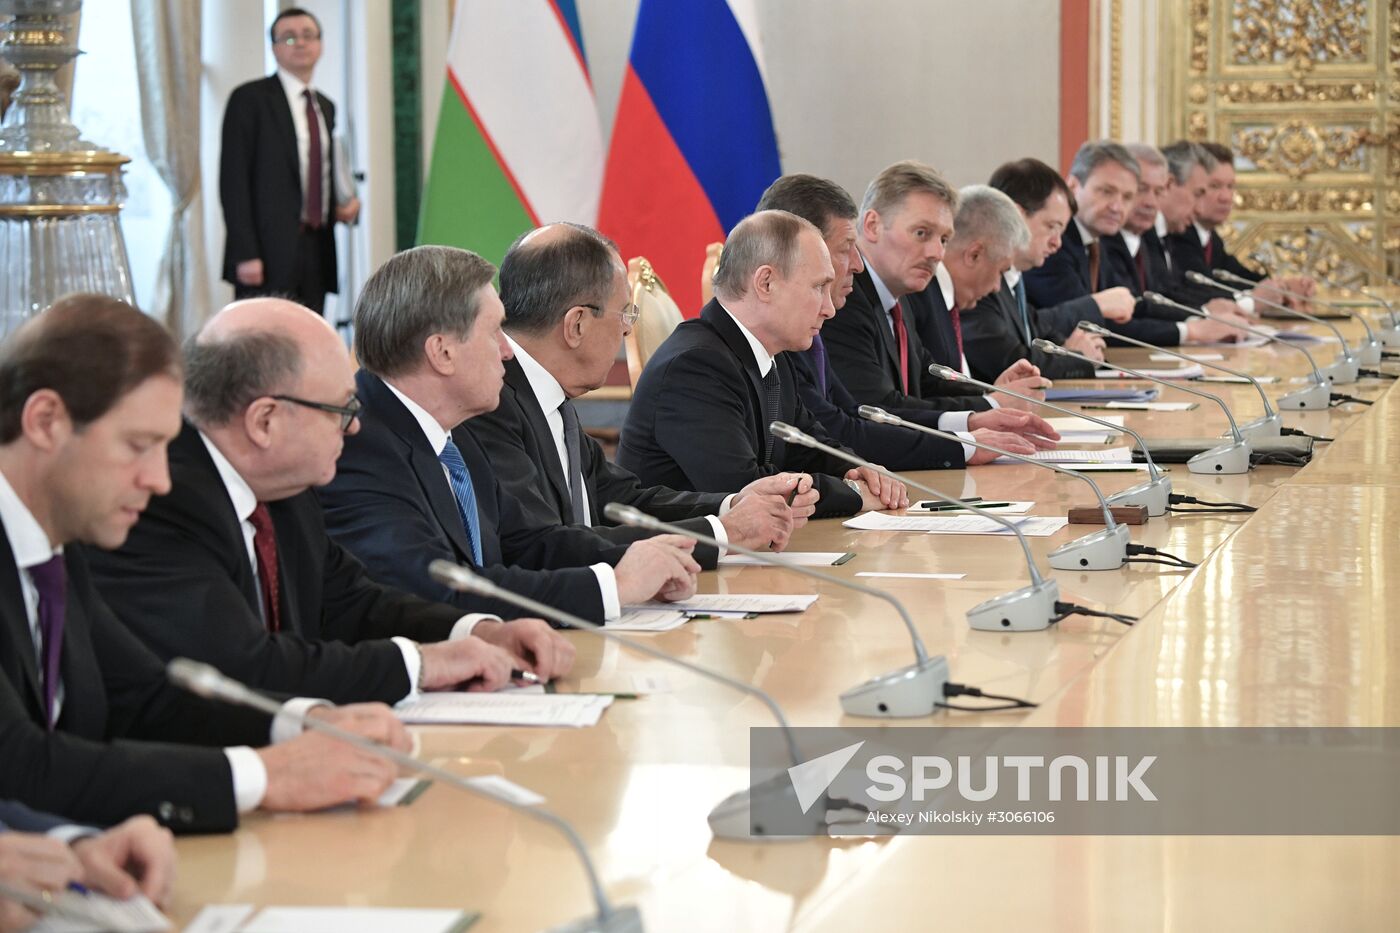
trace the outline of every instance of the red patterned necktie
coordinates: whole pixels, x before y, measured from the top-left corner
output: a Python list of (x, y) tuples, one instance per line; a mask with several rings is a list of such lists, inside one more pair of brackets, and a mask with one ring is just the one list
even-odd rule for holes
[(269, 632), (280, 631), (279, 579), (275, 531), (269, 510), (265, 504), (259, 503), (248, 518), (255, 530), (254, 547), (262, 599), (264, 620)]
[(319, 122), (311, 91), (307, 89), (302, 92), (305, 99), (306, 118), (308, 127), (308, 147), (307, 180), (304, 223), (313, 228), (320, 228), (325, 222), (325, 211), (322, 190), (322, 144)]
[(960, 320), (960, 310), (955, 304), (950, 310), (951, 317), (957, 353), (956, 367), (962, 370), (965, 358), (963, 347), (962, 334)]
[(898, 353), (902, 390), (907, 395), (909, 391), (908, 336), (900, 303), (896, 301), (891, 312), (893, 321)]
[(1206, 242), (1204, 246), (1204, 257), (1207, 268), (1210, 268), (1212, 264), (1214, 238), (1213, 234)]
[(1145, 245), (1140, 244), (1135, 257), (1136, 270), (1141, 292), (1147, 291), (1147, 280), (1144, 255), (1145, 251)]

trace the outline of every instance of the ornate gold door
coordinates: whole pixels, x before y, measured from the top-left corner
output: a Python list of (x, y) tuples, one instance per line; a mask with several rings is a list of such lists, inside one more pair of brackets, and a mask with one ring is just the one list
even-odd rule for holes
[(1159, 38), (1161, 138), (1215, 139), (1230, 144), (1237, 152), (1238, 187), (1231, 229), (1221, 231), (1234, 250), (1277, 271), (1307, 272), (1336, 287), (1380, 283), (1377, 269), (1400, 276), (1400, 0), (1161, 0)]

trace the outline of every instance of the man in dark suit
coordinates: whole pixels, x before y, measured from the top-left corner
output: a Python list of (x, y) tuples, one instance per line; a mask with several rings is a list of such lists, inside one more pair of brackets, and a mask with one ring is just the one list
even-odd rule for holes
[[(390, 785), (396, 770), (382, 759), (316, 733), (300, 734), (295, 722), (196, 698), (169, 683), (162, 663), (106, 608), (92, 582), (79, 540), (97, 548), (119, 547), (151, 497), (169, 491), (166, 446), (180, 429), (180, 364), (174, 342), (158, 324), (121, 302), (101, 296), (77, 295), (62, 300), (11, 335), (0, 355), (0, 700), (0, 796), (100, 826), (146, 812), (177, 832), (228, 831), (248, 809), (314, 810), (346, 801), (373, 801)], [(366, 704), (312, 712), (405, 751), (411, 743), (387, 706)], [(316, 701), (291, 700), (289, 709), (310, 712)], [(254, 751), (270, 739), (288, 739)]]
[(1206, 190), (1196, 201), (1192, 227), (1169, 236), (1168, 245), (1175, 260), (1185, 269), (1209, 275), (1212, 270), (1222, 269), (1255, 283), (1261, 297), (1276, 303), (1291, 304), (1297, 300), (1282, 295), (1279, 289), (1311, 296), (1316, 290), (1316, 281), (1308, 276), (1288, 276), (1275, 279), (1244, 264), (1228, 251), (1218, 231), (1221, 226), (1227, 223), (1234, 206), (1236, 179), (1233, 148), (1213, 141), (1200, 144), (1213, 163), (1206, 166), (1207, 178)]
[(422, 246), (392, 256), (364, 285), (356, 311), (356, 351), (362, 369), (355, 379), (362, 429), (348, 438), (334, 481), (319, 491), (330, 533), (380, 580), (432, 599), (480, 601), (451, 591), (431, 578), (426, 567), (434, 558), (469, 564), (502, 586), (599, 623), (619, 617), (623, 607), (657, 598), (680, 599), (693, 593), (699, 566), (692, 556), (693, 542), (676, 536), (656, 536), (623, 546), (583, 527), (536, 521), (500, 484), (486, 451), (462, 423), (499, 405), (504, 363), (512, 354), (502, 332), (504, 309), (491, 283), (496, 269), (476, 254), (448, 247)]
[[(783, 549), (794, 527), (810, 515), (817, 495), (808, 490), (791, 510), (785, 500), (803, 478), (788, 473), (759, 479), (733, 494), (680, 491), (661, 486), (643, 486), (634, 474), (608, 461), (597, 442), (581, 430), (572, 399), (602, 384), (634, 320), (626, 270), (614, 244), (589, 227), (557, 223), (524, 234), (506, 253), (500, 268), (500, 296), (506, 312), (505, 326), (513, 355), (507, 362), (499, 406), (468, 421), (467, 427), (488, 452), (502, 487), (514, 495), (538, 523), (590, 525), (607, 539), (624, 543), (651, 536), (649, 531), (609, 524), (602, 513), (606, 503), (620, 502), (702, 534), (752, 549)], [(702, 565), (712, 567), (717, 556), (713, 547), (697, 545), (695, 555)]]
[[(939, 429), (958, 433), (979, 427), (976, 414), (1001, 407), (1025, 409), (1025, 403), (1014, 401), (1004, 404), (928, 374), (928, 366), (936, 360), (919, 335), (917, 314), (933, 315), (932, 300), (922, 293), (935, 286), (935, 270), (942, 260), (948, 239), (953, 235), (957, 193), (932, 167), (911, 160), (889, 165), (869, 185), (864, 195), (856, 231), (864, 270), (855, 275), (853, 288), (841, 313), (824, 330), (823, 336), (834, 369), (857, 402), (887, 408), (920, 408), (941, 413)], [(1044, 381), (1030, 364), (1019, 363), (998, 379), (1013, 390), (1034, 389)], [(946, 337), (939, 337), (951, 359), (955, 342), (951, 320), (935, 324), (949, 329)]]
[(448, 690), (469, 682), (486, 689), (502, 685), (522, 664), (546, 680), (567, 671), (572, 648), (539, 619), (509, 622), (430, 602), (372, 581), (363, 566), (327, 535), (320, 507), (310, 487), (333, 475), (344, 433), (357, 423), (330, 409), (352, 397), (353, 373), (345, 348), (329, 323), (302, 307), (277, 298), (234, 303), (210, 321), (187, 350), (187, 409), (190, 419), (170, 447), (172, 490), (153, 501), (120, 549), (90, 555), (95, 578), (108, 605), (160, 658), (192, 657), (265, 689), (308, 694), (339, 702), (372, 699), (395, 703), (421, 690)]
[(830, 297), (835, 272), (819, 230), (806, 220), (783, 211), (767, 210), (748, 216), (730, 233), (714, 278), (715, 297), (696, 318), (682, 323), (652, 357), (637, 384), (622, 435), (618, 461), (646, 482), (712, 492), (738, 488), (760, 477), (785, 470), (811, 473), (819, 494), (816, 516), (848, 515), (863, 509), (902, 508), (907, 501), (904, 487), (867, 468), (851, 469), (847, 461), (773, 437), (768, 425), (781, 420), (831, 446), (839, 446), (800, 400), (791, 353), (807, 350), (834, 310)]
[[(72, 882), (123, 901), (141, 892), (159, 906), (168, 899), (173, 881), (176, 857), (172, 834), (146, 815), (133, 817), (105, 831), (35, 810), (15, 801), (0, 800), (0, 881), (39, 896), (45, 891), (62, 891)], [(36, 918), (6, 900), (0, 894), (0, 930), (24, 929)]]
[(333, 155), (335, 120), (334, 103), (309, 85), (322, 49), (321, 25), (311, 13), (296, 7), (280, 11), (270, 29), (273, 53), (279, 67), (274, 75), (238, 86), (229, 98), (223, 121), (219, 183), (226, 228), (223, 278), (234, 286), (236, 299), (269, 294), (286, 295), (321, 313), (326, 293), (338, 291), (333, 223), (353, 223), (359, 214), (359, 200), (336, 189)]
[[(860, 417), (857, 404), (830, 365), (820, 333), (806, 352), (792, 354), (800, 399), (831, 436), (866, 459), (883, 464), (892, 470), (951, 469), (988, 462), (996, 456), (988, 451), (895, 426), (879, 424)], [(855, 272), (864, 268), (856, 242), (856, 206), (846, 191), (829, 180), (798, 173), (781, 176), (766, 190), (759, 203), (758, 210), (786, 210), (810, 222), (820, 230), (833, 264), (834, 278), (830, 295), (835, 311), (839, 315), (853, 289)], [(972, 432), (976, 440), (1018, 453), (1033, 453), (1037, 444), (1015, 432), (1031, 432), (1033, 436), (1058, 437), (1048, 424), (1028, 413), (1004, 408), (981, 413), (977, 416), (1005, 424), (1008, 430), (979, 428)], [(936, 429), (939, 413), (923, 409), (894, 409), (892, 414)]]

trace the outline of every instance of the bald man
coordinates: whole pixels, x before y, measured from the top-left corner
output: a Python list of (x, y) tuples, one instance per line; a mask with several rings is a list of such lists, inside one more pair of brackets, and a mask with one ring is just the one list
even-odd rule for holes
[(545, 681), (569, 670), (573, 647), (538, 619), (512, 621), (436, 603), (374, 583), (357, 560), (327, 536), (321, 508), (311, 488), (333, 480), (345, 436), (358, 431), (354, 376), (348, 353), (329, 324), (305, 307), (278, 298), (236, 301), (213, 318), (185, 351), (185, 424), (170, 448), (171, 492), (155, 500), (119, 550), (91, 555), (98, 588), (117, 615), (161, 657), (187, 656), (212, 663), (227, 674), (265, 689), (318, 696), (338, 702), (370, 698), (394, 703), (424, 690), (502, 687), (515, 669), (531, 670)]

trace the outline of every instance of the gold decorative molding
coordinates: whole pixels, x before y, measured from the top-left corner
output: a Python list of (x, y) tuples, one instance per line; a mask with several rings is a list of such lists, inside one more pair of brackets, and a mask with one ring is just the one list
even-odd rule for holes
[(1110, 32), (1109, 39), (1109, 138), (1122, 140), (1123, 136), (1123, 106), (1122, 102), (1123, 90), (1123, 0), (1110, 0), (1109, 25)]

